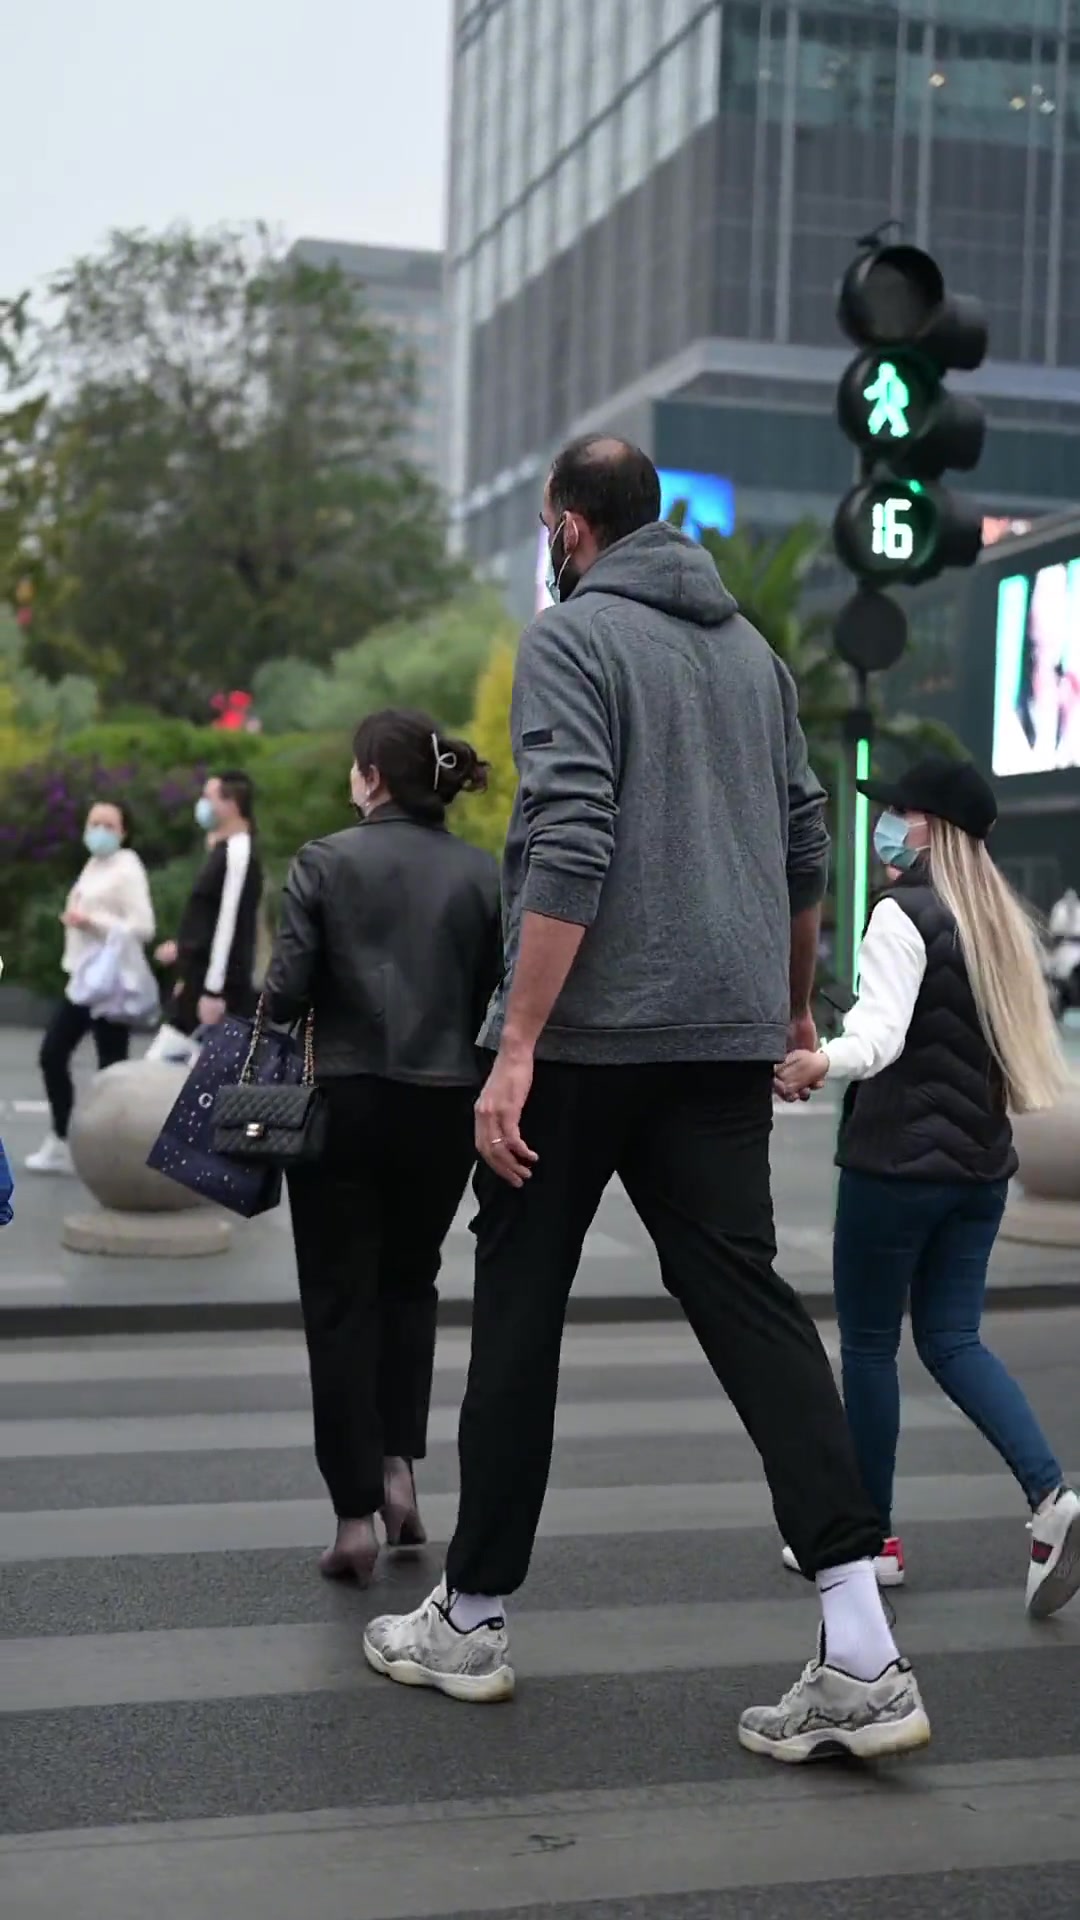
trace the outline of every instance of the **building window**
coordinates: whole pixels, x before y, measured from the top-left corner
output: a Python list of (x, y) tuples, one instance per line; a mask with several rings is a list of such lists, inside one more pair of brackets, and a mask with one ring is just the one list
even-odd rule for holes
[(691, 57), (695, 79), (693, 109), (693, 125), (698, 126), (706, 124), (716, 116), (718, 104), (721, 32), (719, 12), (715, 7), (703, 18), (691, 40)]
[(586, 219), (589, 224), (599, 219), (611, 205), (613, 193), (614, 137), (614, 119), (609, 115), (597, 125), (590, 134), (586, 150)]
[(620, 86), (622, 74), (623, 0), (593, 0), (593, 55), (591, 63), (589, 100), (590, 118), (602, 112), (611, 104)]
[(654, 35), (657, 22), (655, 0), (629, 0), (624, 12), (624, 35), (626, 46), (625, 76), (630, 81), (647, 67), (654, 49)]
[(629, 192), (644, 179), (651, 165), (651, 118), (649, 110), (649, 88), (651, 76), (646, 76), (625, 96), (619, 113), (620, 133), (618, 184), (620, 195)]
[(579, 229), (580, 223), (579, 215), (580, 199), (579, 191), (581, 151), (575, 151), (562, 161), (555, 177), (555, 227), (554, 244), (556, 252), (561, 251), (571, 243)]
[(657, 159), (662, 160), (678, 149), (689, 132), (689, 86), (688, 45), (684, 40), (668, 52), (660, 64), (657, 75), (658, 103), (657, 128)]

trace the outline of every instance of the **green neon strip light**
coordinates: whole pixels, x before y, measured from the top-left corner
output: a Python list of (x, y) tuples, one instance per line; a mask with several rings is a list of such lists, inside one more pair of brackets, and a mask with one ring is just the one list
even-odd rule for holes
[[(866, 920), (868, 904), (869, 855), (868, 833), (869, 803), (865, 795), (856, 792), (854, 811), (854, 841), (852, 865), (852, 986), (857, 991), (859, 952)], [(870, 776), (870, 741), (861, 738), (856, 744), (855, 765), (857, 782), (865, 782)]]

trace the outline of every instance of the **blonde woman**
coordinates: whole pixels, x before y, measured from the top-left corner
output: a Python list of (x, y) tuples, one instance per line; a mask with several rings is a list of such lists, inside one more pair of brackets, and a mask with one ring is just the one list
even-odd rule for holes
[(778, 1073), (778, 1090), (790, 1100), (832, 1078), (850, 1079), (837, 1150), (840, 1177), (834, 1247), (834, 1289), (840, 1333), (844, 1398), (864, 1484), (877, 1508), (886, 1540), (876, 1571), (883, 1586), (903, 1583), (903, 1552), (891, 1519), (900, 1407), (896, 1358), (906, 1304), (919, 1357), (944, 1391), (995, 1447), (1022, 1487), (1032, 1512), (1026, 1604), (1033, 1617), (1054, 1614), (1080, 1587), (1080, 1505), (1021, 1390), (980, 1338), (987, 1269), (1017, 1162), (1009, 1116), (1053, 1105), (1067, 1081), (1033, 931), (1022, 908), (991, 860), (985, 843), (997, 816), (993, 791), (970, 763), (928, 758), (891, 785), (868, 782), (861, 790), (884, 808), (873, 837), (890, 882), (871, 914), (861, 952), (859, 995), (840, 1036), (817, 1051), (792, 1052)]

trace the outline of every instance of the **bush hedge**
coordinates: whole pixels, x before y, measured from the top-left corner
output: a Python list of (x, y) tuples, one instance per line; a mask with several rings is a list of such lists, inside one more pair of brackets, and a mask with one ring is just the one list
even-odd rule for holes
[[(267, 879), (266, 903), (269, 922), (274, 922), (276, 897), (292, 856), (303, 843), (351, 823), (348, 788), (351, 726), (359, 715), (343, 705), (348, 723), (339, 730), (273, 735), (227, 733), (165, 718), (101, 723), (77, 733), (61, 747), (23, 764), (0, 765), (0, 944), (5, 982), (54, 993), (59, 986), (62, 939), (59, 917), (68, 890), (85, 859), (81, 835), (86, 812), (95, 798), (121, 801), (132, 818), (132, 841), (149, 870), (160, 937), (172, 935), (200, 856), (201, 838), (192, 818), (195, 801), (209, 772), (238, 766), (251, 773), (256, 789), (256, 822)], [(495, 767), (491, 794), (459, 799), (451, 816), (455, 831), (495, 850), (501, 843), (513, 785), (508, 788), (508, 731), (503, 710), (508, 704), (511, 655), (500, 648), (480, 686), (477, 712), (469, 729)]]

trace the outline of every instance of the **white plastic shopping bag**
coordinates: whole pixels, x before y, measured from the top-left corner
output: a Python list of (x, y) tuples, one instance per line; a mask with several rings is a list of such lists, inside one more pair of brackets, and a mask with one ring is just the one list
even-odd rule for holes
[(140, 1026), (151, 1024), (159, 1013), (160, 1001), (156, 980), (140, 942), (128, 930), (117, 928), (110, 931), (103, 942), (89, 951), (73, 972), (68, 986), (67, 997), (75, 1004), (87, 1007), (94, 1018), (106, 1019), (123, 1025)]

